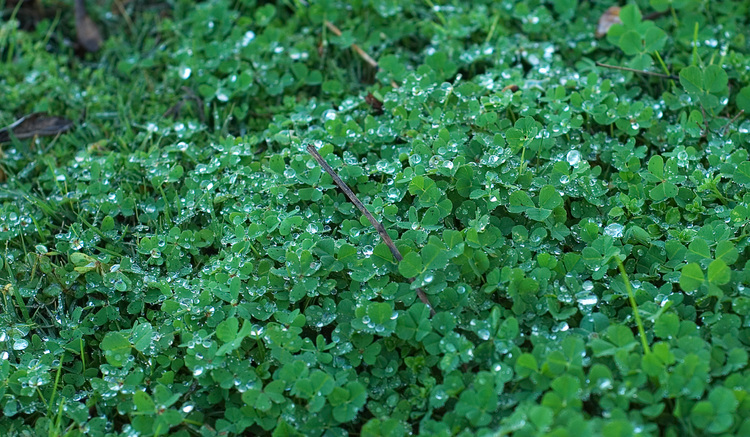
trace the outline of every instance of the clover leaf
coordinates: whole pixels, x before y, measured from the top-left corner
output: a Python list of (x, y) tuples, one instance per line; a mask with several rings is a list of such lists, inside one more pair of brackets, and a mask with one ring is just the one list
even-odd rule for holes
[(105, 357), (108, 363), (114, 366), (121, 366), (125, 364), (129, 356), (132, 345), (128, 339), (124, 335), (119, 332), (108, 332), (103, 339), (100, 345), (101, 348), (104, 352)]
[(704, 107), (712, 111), (721, 106), (719, 98), (728, 92), (728, 76), (722, 67), (715, 65), (709, 65), (704, 68), (692, 65), (681, 70), (679, 75), (681, 83), (687, 94), (700, 101)]
[(521, 191), (517, 191), (510, 195), (508, 211), (518, 213), (525, 213), (529, 219), (537, 221), (544, 221), (551, 216), (554, 209), (562, 205), (563, 199), (553, 185), (546, 185), (540, 189), (536, 204), (526, 192)]

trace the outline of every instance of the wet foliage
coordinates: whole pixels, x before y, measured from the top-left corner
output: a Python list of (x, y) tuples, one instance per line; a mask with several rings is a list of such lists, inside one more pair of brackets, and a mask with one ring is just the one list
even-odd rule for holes
[[(25, 114), (44, 112), (74, 121), (75, 128), (59, 136), (8, 137), (0, 161), (6, 179), (0, 184), (0, 402), (2, 435), (98, 436), (343, 435), (693, 436), (750, 434), (750, 256), (750, 160), (748, 2), (639, 1), (620, 8), (603, 35), (596, 37), (598, 21), (613, 4), (572, 0), (405, 2), (390, 0), (257, 3), (251, 0), (177, 1), (88, 2), (87, 14), (101, 27), (103, 40), (98, 52), (76, 55), (74, 5), (24, 31), (8, 6), (0, 23), (1, 96), (0, 126), (8, 126)], [(374, 227), (340, 191), (307, 149), (312, 145), (384, 227), (404, 258), (398, 264)], [(422, 289), (436, 314), (416, 296)]]

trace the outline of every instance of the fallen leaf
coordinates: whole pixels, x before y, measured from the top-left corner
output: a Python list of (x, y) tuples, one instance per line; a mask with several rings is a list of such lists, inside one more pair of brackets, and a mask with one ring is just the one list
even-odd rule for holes
[(617, 6), (612, 6), (605, 11), (599, 19), (597, 29), (595, 35), (598, 38), (605, 36), (612, 25), (617, 24), (621, 24), (622, 22), (619, 15), (621, 7)]
[(31, 138), (35, 136), (52, 136), (66, 131), (73, 126), (73, 122), (62, 117), (50, 116), (44, 113), (33, 113), (18, 120), (4, 129), (0, 129), (0, 142), (9, 142), (11, 139), (11, 132), (16, 138), (21, 139)]
[(95, 52), (99, 50), (103, 41), (99, 29), (92, 19), (89, 16), (86, 11), (84, 0), (75, 0), (75, 14), (76, 28), (78, 40), (85, 50), (89, 52)]
[(381, 114), (383, 111), (383, 102), (376, 98), (372, 93), (368, 93), (365, 97), (365, 102), (372, 107), (373, 111), (378, 114)]
[(504, 87), (501, 91), (502, 92), (506, 91), (510, 91), (513, 93), (519, 90), (519, 88), (517, 85), (513, 84), (512, 84)]
[(53, 18), (54, 15), (50, 16), (49, 11), (46, 12), (41, 2), (35, 1), (9, 0), (4, 3), (5, 10), (14, 10), (15, 18), (19, 22), (18, 28), (24, 30), (31, 32), (35, 30), (38, 23), (45, 18)]

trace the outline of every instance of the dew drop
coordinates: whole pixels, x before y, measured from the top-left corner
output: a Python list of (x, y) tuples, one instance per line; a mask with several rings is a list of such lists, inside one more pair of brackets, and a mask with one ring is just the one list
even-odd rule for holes
[(566, 156), (566, 160), (569, 164), (570, 165), (575, 167), (579, 164), (581, 159), (581, 155), (579, 151), (576, 150), (572, 150), (568, 152)]
[(255, 33), (252, 31), (247, 31), (244, 35), (242, 41), (242, 46), (247, 46), (255, 37)]
[(365, 247), (364, 245), (362, 252), (364, 256), (368, 258), (372, 255), (374, 251), (372, 246), (368, 245), (366, 245)]
[(323, 118), (326, 120), (335, 120), (337, 116), (337, 115), (336, 111), (332, 109), (327, 109), (323, 114)]
[(29, 342), (27, 340), (23, 339), (17, 339), (13, 344), (13, 349), (18, 351), (20, 350), (24, 350), (29, 346)]
[(623, 232), (624, 226), (618, 223), (613, 223), (609, 225), (604, 229), (604, 233), (614, 238), (620, 238), (623, 236)]

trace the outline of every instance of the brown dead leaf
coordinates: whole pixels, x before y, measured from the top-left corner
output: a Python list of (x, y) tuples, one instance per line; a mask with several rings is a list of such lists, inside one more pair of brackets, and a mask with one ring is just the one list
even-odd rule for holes
[(602, 16), (600, 17), (595, 35), (597, 38), (601, 38), (606, 35), (611, 26), (615, 24), (621, 24), (622, 22), (619, 15), (621, 7), (617, 6), (612, 6), (606, 10)]
[(86, 12), (86, 8), (84, 0), (75, 0), (75, 16), (77, 36), (79, 42), (84, 49), (89, 52), (95, 52), (100, 49), (103, 40), (98, 27)]
[(368, 105), (372, 107), (373, 111), (378, 114), (382, 114), (383, 112), (383, 102), (376, 98), (372, 93), (368, 93), (365, 97), (365, 101)]
[(21, 118), (4, 129), (0, 129), (0, 143), (5, 142), (10, 142), (11, 138), (11, 132), (17, 139), (25, 139), (37, 136), (50, 136), (59, 134), (68, 130), (73, 126), (73, 122), (62, 117), (50, 116), (44, 113), (33, 113), (29, 115)]
[(519, 90), (519, 87), (517, 85), (513, 84), (512, 84), (504, 87), (500, 92), (511, 91), (511, 93), (514, 93)]
[(14, 11), (15, 17), (19, 24), (19, 29), (25, 30), (31, 32), (35, 30), (38, 23), (45, 18), (54, 18), (54, 13), (50, 16), (49, 11), (45, 11), (41, 1), (7, 0), (4, 4), (5, 11)]

